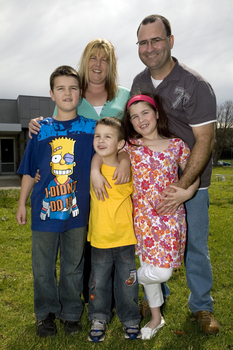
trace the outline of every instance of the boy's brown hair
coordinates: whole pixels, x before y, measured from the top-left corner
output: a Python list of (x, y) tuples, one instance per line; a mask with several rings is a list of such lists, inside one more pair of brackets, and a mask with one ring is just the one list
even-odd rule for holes
[(120, 120), (114, 117), (107, 117), (100, 119), (96, 122), (96, 126), (99, 125), (104, 125), (109, 126), (115, 128), (118, 132), (118, 141), (124, 140), (125, 138), (125, 130), (123, 125)]
[(74, 77), (77, 79), (78, 83), (79, 89), (81, 89), (81, 80), (79, 75), (77, 71), (73, 68), (69, 66), (64, 65), (55, 69), (53, 73), (51, 74), (50, 79), (50, 88), (53, 92), (54, 86), (54, 81), (56, 77), (63, 76), (69, 76)]

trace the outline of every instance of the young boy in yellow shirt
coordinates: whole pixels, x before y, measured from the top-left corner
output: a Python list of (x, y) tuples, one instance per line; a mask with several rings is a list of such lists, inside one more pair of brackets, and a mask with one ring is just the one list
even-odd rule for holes
[[(132, 178), (129, 183), (119, 185), (115, 185), (112, 179), (115, 169), (119, 163), (118, 158), (118, 151), (124, 147), (124, 135), (123, 128), (119, 119), (109, 117), (97, 120), (94, 136), (94, 150), (101, 156), (103, 163), (100, 171), (112, 187), (107, 189), (109, 199), (105, 201), (98, 200), (92, 187), (90, 191), (91, 197), (91, 202), (89, 223), (88, 238), (87, 238), (91, 245), (91, 275), (89, 285), (89, 304), (88, 313), (89, 319), (93, 322), (90, 330), (88, 340), (94, 342), (102, 342), (105, 338), (105, 331), (107, 323), (110, 322), (111, 317), (112, 285), (114, 285), (114, 294), (117, 314), (124, 327), (126, 339), (137, 339), (141, 338), (141, 334), (139, 326), (140, 318), (138, 303), (138, 284), (136, 272), (135, 257), (135, 248), (136, 240), (133, 228), (132, 207), (131, 195), (133, 190)], [(112, 284), (113, 273), (114, 271), (114, 284)]]

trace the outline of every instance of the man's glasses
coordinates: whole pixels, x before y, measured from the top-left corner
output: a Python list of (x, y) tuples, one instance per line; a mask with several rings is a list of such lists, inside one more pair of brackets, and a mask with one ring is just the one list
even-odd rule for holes
[(170, 35), (164, 38), (158, 38), (160, 37), (153, 38), (149, 40), (143, 40), (136, 43), (137, 44), (141, 47), (146, 47), (150, 44), (148, 43), (151, 43), (151, 46), (155, 47), (157, 45), (163, 41), (165, 41), (168, 37), (169, 39)]

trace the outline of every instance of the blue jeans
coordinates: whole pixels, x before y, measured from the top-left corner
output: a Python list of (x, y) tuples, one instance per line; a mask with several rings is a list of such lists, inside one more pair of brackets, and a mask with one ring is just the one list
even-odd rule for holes
[(187, 240), (184, 260), (186, 269), (186, 277), (188, 286), (191, 292), (188, 303), (190, 309), (194, 314), (198, 311), (205, 310), (213, 312), (213, 300), (210, 294), (212, 288), (213, 282), (212, 270), (209, 255), (208, 243), (209, 227), (209, 216), (208, 212), (209, 206), (209, 196), (207, 188), (206, 190), (198, 190), (193, 198), (186, 202), (185, 205), (187, 217)]
[[(85, 244), (87, 231), (86, 227), (82, 227), (69, 230), (62, 233), (32, 231), (32, 264), (34, 280), (34, 305), (35, 315), (37, 320), (44, 320), (49, 313), (54, 313), (56, 317), (69, 321), (77, 321), (80, 319), (83, 309), (81, 298), (83, 286), (83, 252)], [(56, 268), (57, 255), (60, 248), (60, 273), (59, 286), (57, 285)]]
[(138, 304), (138, 284), (136, 272), (135, 257), (135, 246), (134, 245), (105, 249), (99, 249), (92, 246), (91, 259), (91, 274), (89, 284), (89, 303), (88, 314), (90, 320), (97, 319), (104, 320), (109, 323), (112, 315), (111, 309), (112, 293), (112, 287), (113, 271), (114, 273), (114, 295), (116, 307), (116, 312), (122, 324), (126, 327), (138, 325), (140, 321), (140, 316)]

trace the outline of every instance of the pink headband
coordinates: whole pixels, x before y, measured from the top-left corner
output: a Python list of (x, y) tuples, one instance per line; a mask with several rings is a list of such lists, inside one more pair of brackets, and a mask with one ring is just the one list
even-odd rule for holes
[(151, 104), (156, 108), (157, 108), (154, 100), (150, 97), (146, 95), (137, 95), (133, 97), (129, 100), (129, 101), (127, 105), (127, 111), (133, 102), (134, 103), (136, 101), (143, 101), (147, 102)]

